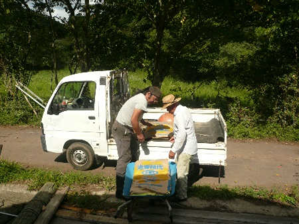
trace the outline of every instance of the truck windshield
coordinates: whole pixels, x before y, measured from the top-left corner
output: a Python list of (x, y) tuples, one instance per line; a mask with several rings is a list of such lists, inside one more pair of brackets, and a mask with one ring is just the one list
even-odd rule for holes
[(69, 82), (62, 84), (57, 92), (54, 97), (49, 108), (48, 113), (49, 114), (58, 114), (64, 111), (69, 110), (94, 110), (94, 105), (96, 85), (95, 82)]

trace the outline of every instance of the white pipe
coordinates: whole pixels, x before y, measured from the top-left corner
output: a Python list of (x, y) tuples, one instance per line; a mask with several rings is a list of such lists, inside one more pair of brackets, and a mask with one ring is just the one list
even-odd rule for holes
[(0, 212), (0, 214), (1, 214), (14, 217), (18, 217), (18, 215), (6, 213), (4, 212)]
[(27, 87), (25, 86), (23, 86), (25, 85), (20, 82), (17, 83), (24, 88), (35, 97), (42, 103), (43, 103), (43, 100), (39, 97)]
[(26, 92), (23, 90), (22, 89), (20, 86), (16, 85), (17, 88), (23, 93), (29, 97), (43, 108), (45, 109), (45, 106), (39, 102)]

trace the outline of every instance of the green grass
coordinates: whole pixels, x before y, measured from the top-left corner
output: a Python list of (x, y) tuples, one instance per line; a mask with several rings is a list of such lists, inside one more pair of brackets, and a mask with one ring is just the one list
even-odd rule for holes
[(19, 164), (14, 162), (10, 162), (5, 160), (0, 160), (0, 183), (6, 183), (21, 182), (27, 184), (31, 190), (38, 189), (43, 186), (47, 182), (53, 182), (57, 187), (62, 186), (77, 186), (82, 187), (86, 185), (95, 184), (104, 189), (109, 190), (114, 188), (115, 179), (111, 177), (106, 177), (100, 174), (95, 175), (82, 172), (71, 172), (63, 173), (58, 171), (48, 170), (37, 168), (25, 168)]
[[(70, 192), (67, 198), (67, 204), (83, 208), (96, 209), (102, 209), (106, 206), (100, 204), (107, 199), (106, 195), (100, 197), (93, 195), (88, 191), (84, 190), (87, 185), (95, 185), (99, 188), (109, 191), (115, 190), (115, 177), (106, 177), (100, 174), (96, 175), (82, 172), (70, 172), (64, 173), (57, 171), (48, 170), (36, 168), (26, 168), (17, 163), (4, 160), (0, 160), (0, 184), (7, 183), (23, 183), (28, 185), (30, 189), (35, 190), (40, 188), (47, 182), (51, 182), (55, 183), (56, 187), (63, 186), (71, 186), (74, 190)], [(230, 200), (239, 198), (259, 203), (263, 202), (268, 203), (272, 203), (290, 206), (299, 206), (299, 187), (297, 184), (286, 189), (274, 189), (268, 190), (264, 188), (255, 186), (245, 187), (236, 187), (230, 188), (226, 185), (220, 185), (216, 187), (207, 186), (193, 186), (189, 191), (189, 197), (191, 196), (206, 200)]]
[[(295, 125), (282, 127), (281, 122), (280, 115), (274, 114), (273, 117), (261, 117), (252, 98), (253, 92), (250, 90), (241, 86), (231, 86), (227, 81), (223, 80), (208, 82), (187, 82), (171, 77), (166, 77), (163, 82), (161, 89), (164, 96), (170, 93), (182, 98), (181, 103), (191, 108), (219, 108), (227, 123), (228, 131), (228, 136), (237, 139), (264, 139), (271, 138), (283, 141), (299, 141), (299, 128)], [(6, 98), (7, 96), (4, 85), (0, 79), (0, 125), (40, 125), (43, 109), (31, 100), (31, 102), (38, 114), (37, 118), (25, 100), (21, 93), (17, 99), (12, 100)], [(51, 89), (51, 82), (52, 72), (48, 70), (42, 70), (32, 76), (29, 88), (46, 102), (47, 102), (55, 88), (54, 81)], [(137, 70), (134, 72), (129, 72), (129, 76), (130, 90), (132, 94), (151, 85), (150, 81), (146, 79), (148, 74), (142, 70)], [(66, 69), (58, 71), (58, 77), (59, 81), (65, 76), (69, 75), (69, 71)], [(162, 106), (162, 102), (154, 106)]]
[[(204, 83), (196, 82), (194, 83), (181, 81), (170, 77), (166, 77), (162, 85), (161, 89), (164, 96), (171, 93), (177, 96), (182, 97), (182, 103), (186, 103), (186, 106), (199, 107), (212, 107), (217, 105), (214, 103), (222, 97), (233, 98), (239, 97), (243, 104), (248, 104), (252, 102), (248, 100), (248, 96), (251, 92), (246, 89), (242, 88), (231, 87), (227, 87), (224, 81), (217, 83), (218, 82)], [(51, 85), (52, 72), (49, 70), (41, 70), (32, 76), (31, 81), (28, 87), (31, 90), (38, 96), (46, 102), (47, 102), (56, 86), (53, 80)], [(135, 93), (136, 91), (147, 87), (151, 85), (150, 81), (146, 79), (146, 71), (138, 70), (134, 72), (129, 72), (129, 79), (131, 94)], [(58, 81), (69, 74), (69, 70), (66, 69), (58, 71)], [(5, 96), (5, 86), (0, 84), (0, 95)], [(32, 105), (36, 105), (33, 101)]]
[[(195, 82), (187, 82), (183, 81), (170, 77), (166, 77), (163, 82), (161, 89), (163, 96), (170, 94), (170, 93), (182, 98), (181, 102), (187, 106), (197, 108), (212, 108), (219, 105), (226, 99), (231, 99), (238, 98), (241, 102), (241, 103), (249, 106), (253, 103), (249, 96), (251, 92), (247, 89), (243, 87), (228, 87), (225, 81), (214, 82), (209, 83)], [(147, 75), (145, 71), (138, 70), (135, 72), (129, 72), (129, 81), (131, 90), (131, 94), (137, 91), (136, 90), (144, 88), (151, 85), (150, 81), (146, 79)]]
[(228, 136), (230, 136), (236, 139), (275, 139), (281, 141), (299, 141), (299, 129), (291, 126), (286, 127), (282, 127), (278, 124), (274, 123), (267, 122), (267, 123), (263, 125), (259, 125), (251, 124), (248, 122), (242, 122), (238, 124), (231, 123), (230, 121), (227, 121), (228, 131)]
[(299, 186), (295, 185), (289, 188), (283, 189), (276, 189), (274, 188), (270, 190), (260, 187), (255, 186), (245, 187), (236, 187), (230, 188), (226, 185), (221, 185), (216, 187), (206, 186), (192, 186), (189, 192), (189, 196), (193, 196), (205, 200), (213, 200), (217, 199), (222, 200), (232, 200), (238, 198), (260, 203), (262, 202), (269, 203), (277, 203), (282, 205), (293, 206), (299, 207)]
[[(53, 76), (52, 87), (51, 86), (51, 82), (52, 72), (48, 70), (41, 70), (36, 74), (32, 76), (31, 81), (28, 87), (31, 91), (32, 91), (38, 96), (47, 102), (50, 97), (56, 86), (54, 81), (54, 77)], [(66, 69), (62, 70), (59, 70), (58, 73), (58, 81), (59, 81), (64, 77), (70, 75), (69, 71)]]
[[(15, 95), (13, 98), (9, 97), (3, 82), (2, 83), (0, 79), (0, 125), (35, 125), (39, 127), (42, 116), (43, 108), (41, 107), (33, 101), (29, 100), (36, 112), (37, 116), (35, 114), (24, 98), (23, 94), (19, 93), (17, 97)], [(43, 100), (45, 104), (46, 104), (56, 86), (53, 80), (51, 91), (51, 80), (52, 72), (48, 70), (43, 70), (38, 72), (31, 77), (31, 81), (28, 87), (33, 92)], [(58, 71), (58, 77), (59, 81), (65, 76), (69, 75), (69, 70), (66, 69)]]

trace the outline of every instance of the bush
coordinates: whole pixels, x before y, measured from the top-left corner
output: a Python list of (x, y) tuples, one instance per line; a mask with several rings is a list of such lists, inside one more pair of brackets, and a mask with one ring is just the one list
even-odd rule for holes
[[(283, 76), (278, 80), (279, 86), (277, 87), (273, 84), (262, 85), (254, 89), (248, 89), (241, 85), (230, 86), (229, 82), (225, 80), (221, 80), (208, 82), (188, 82), (176, 79), (172, 77), (166, 77), (161, 88), (164, 96), (170, 93), (182, 98), (182, 104), (192, 108), (219, 108), (221, 111), (228, 125), (228, 136), (234, 138), (252, 138), (256, 139), (269, 138), (274, 138), (283, 141), (299, 141), (299, 118), (298, 84), (297, 75), (292, 73)], [(26, 101), (21, 93), (13, 98), (9, 98), (0, 82), (0, 125), (20, 125), (24, 124), (39, 125), (42, 117), (43, 109), (30, 100), (38, 115), (37, 117)], [(30, 89), (42, 98), (47, 100), (51, 95), (51, 90), (56, 87), (50, 83), (52, 73), (49, 71), (40, 71), (36, 75), (32, 76), (32, 80), (29, 86)], [(152, 84), (146, 78), (146, 71), (138, 70), (135, 72), (130, 72), (129, 75), (131, 94), (135, 94), (138, 89), (142, 89)], [(60, 70), (59, 75), (59, 79), (69, 74), (68, 70)]]
[(3, 125), (21, 125), (28, 124), (39, 125), (41, 120), (42, 113), (42, 109), (38, 107), (34, 107), (37, 113), (37, 117), (35, 114), (24, 98), (19, 98), (21, 99), (9, 100), (4, 100), (0, 102), (0, 124)]

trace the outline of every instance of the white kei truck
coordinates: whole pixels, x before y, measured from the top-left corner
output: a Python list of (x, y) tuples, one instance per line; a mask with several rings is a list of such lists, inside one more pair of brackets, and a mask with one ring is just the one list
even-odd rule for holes
[[(66, 153), (67, 160), (76, 170), (89, 170), (98, 158), (105, 158), (109, 160), (117, 160), (118, 158), (116, 143), (111, 134), (111, 128), (118, 112), (123, 104), (130, 96), (127, 71), (96, 71), (67, 76), (62, 79), (54, 91), (47, 104), (43, 115), (41, 124), (42, 130), (41, 141), (44, 152), (62, 153)], [(227, 126), (219, 109), (199, 109), (190, 109), (195, 126), (197, 140), (198, 153), (191, 162), (204, 166), (213, 166), (216, 170), (226, 166), (227, 152)], [(153, 139), (140, 144), (140, 159), (152, 160), (155, 159), (166, 159), (173, 144), (166, 139)], [(157, 121), (161, 115), (167, 112), (164, 108), (149, 108), (147, 112), (143, 114), (143, 119), (150, 121)]]

